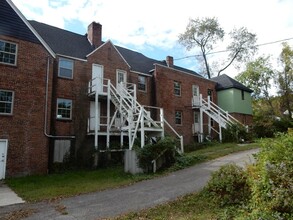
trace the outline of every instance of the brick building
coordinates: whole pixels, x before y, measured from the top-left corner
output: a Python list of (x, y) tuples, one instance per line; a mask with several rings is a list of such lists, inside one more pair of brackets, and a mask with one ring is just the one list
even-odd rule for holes
[[(165, 61), (160, 61), (149, 58), (138, 52), (114, 45), (110, 40), (102, 41), (102, 25), (94, 22), (89, 25), (87, 34), (81, 35), (34, 21), (27, 21), (10, 0), (5, 0), (0, 3), (0, 137), (0, 150), (5, 158), (0, 166), (0, 180), (6, 176), (16, 176), (40, 173), (46, 173), (53, 162), (62, 162), (66, 153), (77, 154), (83, 149), (93, 148), (98, 151), (113, 150), (113, 146), (118, 144), (114, 150), (131, 149), (136, 139), (140, 140), (141, 146), (169, 134), (179, 138), (182, 145), (191, 143), (195, 141), (202, 141), (206, 134), (221, 138), (221, 128), (230, 122), (229, 114), (221, 113), (217, 106), (211, 108), (211, 100), (217, 103), (217, 82), (203, 78), (196, 72), (174, 65), (172, 56), (167, 56)], [(220, 118), (220, 114), (226, 114)]]

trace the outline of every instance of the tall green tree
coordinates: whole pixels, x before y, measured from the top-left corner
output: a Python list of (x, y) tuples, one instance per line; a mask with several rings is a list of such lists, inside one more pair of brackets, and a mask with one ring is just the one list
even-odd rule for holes
[(252, 89), (253, 91), (252, 95), (254, 99), (264, 98), (268, 100), (270, 97), (270, 91), (272, 83), (272, 79), (277, 75), (275, 71), (274, 71), (270, 62), (270, 57), (268, 56), (266, 57), (260, 57), (255, 60), (256, 61), (248, 62), (246, 65), (245, 71), (241, 72), (240, 74), (236, 76), (236, 79), (242, 83), (243, 84)]
[(280, 55), (280, 61), (283, 68), (283, 70), (279, 72), (277, 81), (279, 88), (278, 94), (279, 93), (280, 94), (282, 101), (282, 105), (284, 109), (284, 110), (288, 111), (288, 116), (291, 120), (293, 108), (293, 51), (291, 47), (286, 43), (283, 43), (283, 46), (282, 51)]
[[(190, 19), (185, 31), (185, 32), (179, 35), (179, 43), (183, 45), (188, 51), (199, 46), (201, 53), (199, 60), (203, 60), (205, 68), (207, 77), (211, 78), (213, 71), (211, 68), (211, 65), (208, 60), (208, 55), (215, 53), (214, 49), (218, 44), (219, 42), (223, 41), (225, 36), (225, 32), (218, 22), (217, 18), (213, 17), (213, 18), (206, 17), (201, 19), (199, 18), (194, 19)], [(238, 29), (235, 29), (229, 33), (231, 39), (231, 43), (227, 46), (227, 50), (229, 53), (226, 62), (219, 69), (216, 75), (220, 75), (222, 71), (226, 70), (233, 62), (241, 62), (246, 61), (248, 57), (255, 53), (257, 49), (256, 42), (256, 35), (251, 33), (246, 29), (246, 28), (242, 27)]]

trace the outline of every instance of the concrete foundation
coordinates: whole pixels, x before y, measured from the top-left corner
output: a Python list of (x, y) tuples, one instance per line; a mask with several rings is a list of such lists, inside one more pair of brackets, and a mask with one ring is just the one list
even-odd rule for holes
[(124, 171), (133, 174), (143, 173), (143, 171), (138, 165), (138, 161), (136, 153), (134, 150), (126, 150), (124, 156)]

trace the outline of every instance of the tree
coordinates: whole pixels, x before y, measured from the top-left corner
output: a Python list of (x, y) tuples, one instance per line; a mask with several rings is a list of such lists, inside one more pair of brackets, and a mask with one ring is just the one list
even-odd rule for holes
[(293, 101), (293, 51), (291, 47), (286, 43), (283, 43), (283, 48), (280, 57), (280, 61), (283, 67), (283, 70), (279, 72), (277, 82), (279, 87), (279, 91), (278, 92), (280, 95), (282, 100), (282, 104), (286, 111), (288, 111), (288, 116), (291, 120), (292, 115), (293, 107), (292, 109)]
[[(217, 43), (224, 40), (225, 33), (218, 22), (217, 18), (210, 18), (206, 17), (201, 19), (190, 19), (188, 24), (184, 33), (179, 35), (179, 43), (186, 47), (187, 50), (191, 50), (195, 47), (199, 47), (201, 52), (201, 56), (206, 70), (207, 77), (211, 78), (212, 73), (210, 64), (209, 64), (207, 56), (214, 53), (213, 49)], [(256, 35), (248, 32), (246, 28), (243, 27), (239, 29), (234, 29), (230, 34), (232, 41), (228, 46), (226, 50), (230, 52), (227, 60), (223, 66), (218, 72), (217, 75), (219, 76), (221, 72), (225, 70), (234, 62), (241, 62), (246, 61), (248, 57), (255, 53), (257, 48), (255, 44), (256, 44)]]
[(236, 76), (236, 79), (242, 83), (243, 84), (252, 89), (253, 91), (252, 95), (254, 99), (265, 98), (263, 99), (269, 100), (270, 98), (269, 90), (271, 89), (271, 79), (275, 78), (276, 73), (275, 72), (272, 68), (272, 66), (270, 62), (270, 58), (269, 56), (267, 57), (260, 57), (255, 60), (256, 61), (248, 62), (246, 65), (246, 70)]

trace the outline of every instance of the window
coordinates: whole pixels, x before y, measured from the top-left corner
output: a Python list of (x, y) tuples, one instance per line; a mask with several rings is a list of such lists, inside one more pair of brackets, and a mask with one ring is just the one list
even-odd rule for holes
[(208, 96), (210, 97), (210, 101), (214, 100), (213, 99), (213, 90), (212, 89), (208, 89), (207, 92)]
[(146, 77), (144, 76), (138, 76), (138, 90), (142, 91), (146, 91)]
[(181, 96), (181, 83), (176, 81), (174, 81), (174, 95), (179, 96)]
[(57, 119), (71, 119), (72, 115), (72, 100), (66, 99), (57, 99)]
[(10, 91), (2, 90), (0, 90), (0, 114), (11, 115), (12, 115), (13, 105), (14, 96), (14, 92)]
[(243, 101), (245, 99), (245, 95), (244, 90), (241, 90), (241, 97)]
[(63, 58), (59, 58), (59, 69), (58, 76), (61, 77), (72, 79), (73, 77), (73, 61), (68, 59)]
[(193, 96), (194, 96), (198, 97), (199, 95), (199, 87), (197, 85), (193, 85), (192, 88)]
[(116, 81), (117, 85), (122, 82), (125, 83), (126, 83), (126, 72), (121, 70), (117, 70), (116, 73)]
[(175, 111), (175, 124), (178, 125), (182, 125), (182, 111)]
[(17, 55), (17, 44), (0, 40), (0, 63), (2, 63), (12, 65), (16, 65)]

